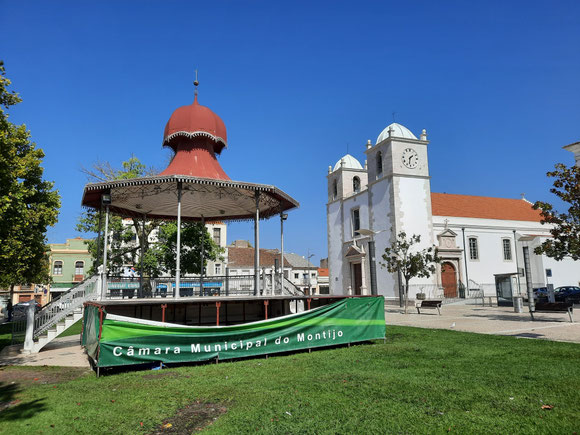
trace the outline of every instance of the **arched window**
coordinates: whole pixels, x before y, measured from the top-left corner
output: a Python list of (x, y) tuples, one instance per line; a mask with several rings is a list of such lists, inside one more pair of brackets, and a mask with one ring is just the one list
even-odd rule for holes
[(383, 170), (382, 153), (379, 151), (376, 156), (376, 169), (377, 177), (381, 175), (382, 175)]
[(356, 177), (356, 175), (353, 179), (353, 189), (354, 193), (359, 193), (360, 191), (360, 181), (359, 177)]
[(333, 182), (333, 199), (336, 199), (338, 195), (337, 181), (336, 178)]
[(62, 261), (55, 261), (53, 267), (53, 275), (62, 275), (63, 263)]
[(82, 261), (76, 261), (75, 264), (75, 275), (83, 275), (84, 273), (84, 262)]

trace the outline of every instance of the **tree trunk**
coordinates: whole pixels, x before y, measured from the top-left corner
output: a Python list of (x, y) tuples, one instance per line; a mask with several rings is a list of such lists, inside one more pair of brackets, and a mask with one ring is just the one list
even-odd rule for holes
[(407, 314), (408, 297), (409, 285), (409, 280), (407, 279), (405, 279), (404, 299), (405, 308), (403, 313)]

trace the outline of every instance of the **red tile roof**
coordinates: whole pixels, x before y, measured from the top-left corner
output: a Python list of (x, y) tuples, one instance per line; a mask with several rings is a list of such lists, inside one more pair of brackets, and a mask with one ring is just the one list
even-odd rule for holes
[(540, 212), (533, 209), (531, 204), (525, 200), (520, 199), (497, 198), (441, 193), (437, 193), (431, 192), (432, 214), (436, 216), (446, 216), (476, 218), (525, 221), (539, 222), (541, 219)]
[[(254, 268), (254, 248), (250, 248), (232, 247), (227, 247), (228, 253), (228, 264), (229, 268), (242, 267)], [(280, 254), (279, 250), (264, 249), (260, 249), (260, 267), (272, 267), (275, 263), (276, 258), (279, 262)], [(284, 267), (291, 267), (286, 258), (284, 260)]]
[(318, 275), (321, 276), (329, 276), (329, 269), (327, 268), (318, 268)]

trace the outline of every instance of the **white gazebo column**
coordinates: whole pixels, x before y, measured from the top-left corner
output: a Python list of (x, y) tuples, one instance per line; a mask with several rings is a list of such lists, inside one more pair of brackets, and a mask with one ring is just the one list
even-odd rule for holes
[(255, 249), (254, 262), (254, 295), (259, 295), (259, 264), (260, 266), (259, 257), (259, 218), (260, 214), (259, 207), (259, 200), (260, 194), (257, 190), (255, 193), (255, 205), (256, 203), (254, 226)]
[(205, 227), (205, 219), (203, 215), (201, 217), (202, 232), (201, 239), (201, 256), (200, 277), (200, 297), (204, 295), (203, 287), (204, 275), (204, 241), (206, 228)]
[(177, 206), (177, 233), (176, 256), (176, 277), (175, 281), (176, 287), (174, 297), (179, 299), (180, 295), (180, 259), (181, 237), (181, 203), (182, 183), (180, 180), (177, 185), (177, 197), (178, 201)]
[(280, 266), (280, 285), (281, 285), (280, 289), (281, 293), (279, 294), (283, 294), (284, 282), (284, 234), (283, 230), (284, 222), (287, 218), (287, 214), (284, 214), (282, 210), (280, 213), (280, 219), (281, 239), (281, 243)]
[(109, 213), (109, 208), (110, 198), (108, 203), (106, 203), (105, 210), (105, 225), (104, 236), (103, 259), (102, 269), (101, 286), (102, 284), (101, 293), (101, 300), (105, 300), (106, 296), (108, 283), (107, 282), (107, 264), (108, 242), (108, 235)]

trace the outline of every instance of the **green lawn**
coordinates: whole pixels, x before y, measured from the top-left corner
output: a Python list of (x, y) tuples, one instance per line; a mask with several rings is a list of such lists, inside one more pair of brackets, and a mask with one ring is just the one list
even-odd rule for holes
[[(580, 345), (418, 328), (387, 327), (388, 342), (283, 356), (153, 371), (130, 372), (96, 378), (92, 372), (81, 374), (69, 369), (8, 367), (0, 371), (1, 400), (7, 408), (0, 412), (0, 433), (33, 433), (148, 433), (168, 422), (174, 425), (166, 431), (177, 430), (188, 433), (212, 421), (206, 431), (220, 433), (432, 433), (454, 432), (467, 433), (572, 433), (580, 430)], [(542, 405), (553, 405), (553, 410), (542, 409)]]

